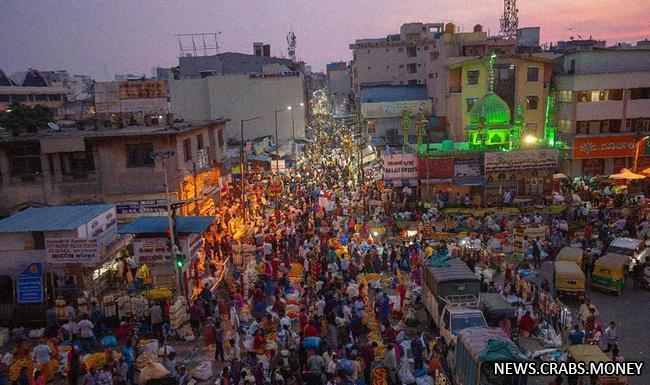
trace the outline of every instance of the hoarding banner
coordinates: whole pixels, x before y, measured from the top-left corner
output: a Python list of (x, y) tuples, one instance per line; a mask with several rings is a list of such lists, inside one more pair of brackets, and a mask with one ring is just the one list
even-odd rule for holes
[(470, 177), (475, 176), (482, 176), (482, 162), (480, 158), (476, 157), (474, 158), (454, 158), (454, 178)]
[(21, 272), (18, 276), (16, 280), (17, 301), (22, 304), (29, 303), (40, 303), (44, 302), (44, 292), (42, 263), (33, 263)]
[(431, 159), (417, 158), (418, 176), (419, 179), (448, 179), (453, 178), (454, 172), (454, 162), (453, 158), (437, 158)]
[(100, 262), (100, 252), (96, 238), (45, 238), (46, 261), (53, 264), (70, 263), (83, 263), (94, 264)]
[(401, 117), (403, 112), (406, 111), (411, 115), (415, 115), (421, 113), (428, 115), (432, 108), (431, 100), (426, 99), (422, 100), (412, 100), (388, 102), (370, 102), (361, 104), (361, 111), (364, 118), (376, 118), (397, 117)]
[(634, 151), (637, 138), (636, 134), (626, 134), (622, 135), (590, 136), (575, 136), (573, 139), (573, 159), (607, 158), (626, 157), (630, 157), (634, 156)]
[(138, 265), (171, 262), (171, 249), (168, 245), (168, 239), (164, 238), (143, 238), (133, 242), (134, 262)]
[(132, 99), (148, 99), (167, 98), (167, 90), (165, 81), (156, 81), (149, 80), (145, 81), (128, 81), (119, 83), (119, 100)]
[(510, 151), (490, 152), (484, 154), (485, 173), (491, 173), (509, 171), (521, 171), (543, 169), (556, 169), (558, 166), (558, 153), (556, 149), (535, 149), (531, 150)]
[(116, 211), (118, 215), (131, 214), (135, 214), (158, 213), (167, 211), (166, 206), (166, 199), (163, 198), (159, 199), (152, 199), (136, 200), (120, 201), (112, 202), (116, 207)]
[(406, 153), (404, 154), (382, 154), (382, 162), (384, 170), (384, 180), (403, 179), (413, 179), (417, 178), (418, 172), (416, 158), (415, 154)]

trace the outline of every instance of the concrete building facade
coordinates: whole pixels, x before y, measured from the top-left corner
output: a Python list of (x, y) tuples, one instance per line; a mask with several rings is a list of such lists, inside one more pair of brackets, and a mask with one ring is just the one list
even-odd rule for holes
[[(219, 173), (219, 162), (224, 159), (225, 143), (223, 136), (225, 119), (202, 124), (148, 127), (135, 127), (86, 131), (68, 130), (24, 133), (19, 136), (2, 135), (0, 142), (0, 215), (7, 215), (30, 206), (42, 206), (105, 202), (114, 203), (118, 208), (118, 215), (124, 218), (138, 214), (164, 211), (164, 208), (146, 208), (153, 203), (163, 206), (165, 199), (165, 187), (161, 158), (151, 158), (151, 152), (169, 149), (175, 152), (174, 156), (165, 162), (172, 199), (187, 199), (195, 181), (191, 178), (203, 178), (203, 173)], [(215, 183), (198, 192), (200, 197), (218, 192), (220, 182), (217, 176)], [(209, 179), (214, 182), (214, 175), (210, 175)]]
[(554, 69), (555, 96), (557, 101), (557, 124), (560, 137), (570, 147), (569, 156), (572, 160), (570, 168), (566, 171), (573, 175), (599, 175), (617, 172), (624, 167), (632, 167), (636, 143), (643, 140), (644, 145), (640, 152), (639, 167), (649, 167), (650, 150), (644, 137), (650, 134), (650, 50), (646, 49), (620, 50), (612, 49), (595, 49), (586, 51), (577, 51), (563, 55), (557, 62)]
[(0, 111), (6, 111), (11, 103), (20, 103), (32, 107), (36, 105), (42, 105), (53, 109), (56, 115), (59, 108), (63, 107), (71, 90), (58, 83), (51, 84), (38, 70), (31, 69), (18, 75), (15, 79), (8, 76), (0, 69)]
[(328, 81), (328, 88), (330, 103), (332, 107), (334, 115), (341, 116), (345, 116), (349, 114), (350, 110), (350, 105), (352, 93), (352, 78), (350, 70), (346, 62), (338, 62), (327, 64), (326, 68)]
[[(245, 123), (244, 139), (248, 140), (265, 136), (275, 136), (275, 110), (281, 110), (277, 115), (279, 144), (288, 143), (294, 137), (305, 136), (306, 100), (303, 74), (299, 72), (265, 72), (264, 74), (244, 75), (227, 75), (211, 76), (200, 79), (189, 79), (173, 80), (169, 82), (170, 98), (174, 117), (192, 121), (200, 121), (227, 118), (231, 120), (226, 123), (225, 135), (227, 140), (240, 141), (240, 120), (259, 117), (259, 119)], [(286, 109), (292, 105), (291, 111)]]

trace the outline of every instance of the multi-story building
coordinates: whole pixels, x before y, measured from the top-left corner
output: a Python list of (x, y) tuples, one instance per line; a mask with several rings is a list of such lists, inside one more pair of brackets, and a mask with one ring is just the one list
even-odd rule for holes
[(148, 126), (157, 125), (163, 122), (172, 123), (166, 114), (170, 113), (167, 84), (164, 80), (146, 80), (138, 79), (134, 80), (95, 83), (93, 87), (93, 96), (96, 115), (96, 122), (99, 127), (115, 127), (120, 128), (130, 126)]
[(328, 89), (330, 102), (334, 115), (339, 116), (347, 116), (350, 110), (350, 98), (352, 94), (352, 79), (349, 67), (345, 61), (331, 63), (326, 65), (326, 69), (328, 81)]
[[(650, 133), (650, 50), (640, 48), (628, 50), (608, 49), (594, 49), (566, 53), (558, 60), (554, 69), (554, 82), (557, 105), (557, 123), (559, 136), (571, 149), (568, 155), (572, 162), (565, 165), (566, 171), (572, 175), (598, 175), (614, 173), (625, 167), (632, 167), (636, 144), (640, 142), (649, 143), (644, 137)], [(650, 151), (646, 145), (640, 150), (639, 165), (647, 168)]]
[(62, 85), (51, 84), (38, 70), (32, 69), (25, 72), (18, 73), (12, 78), (8, 77), (0, 68), (0, 111), (6, 111), (9, 105), (16, 102), (29, 106), (42, 105), (53, 109), (56, 114), (65, 103), (70, 90)]
[(268, 73), (265, 66), (265, 71), (258, 74), (222, 75), (210, 76), (200, 79), (189, 79), (173, 80), (169, 82), (170, 98), (174, 117), (192, 121), (212, 120), (226, 117), (231, 120), (226, 124), (225, 137), (239, 142), (241, 134), (241, 120), (259, 118), (245, 123), (243, 135), (245, 140), (269, 136), (275, 137), (276, 117), (279, 143), (284, 144), (305, 134), (306, 102), (304, 75), (300, 72), (277, 72), (277, 68), (272, 67)]
[(199, 199), (197, 211), (192, 204), (186, 208), (192, 212), (209, 212), (214, 203), (210, 201), (219, 195), (221, 173), (219, 167), (219, 161), (224, 158), (225, 144), (223, 133), (226, 120), (222, 119), (199, 124), (182, 124), (90, 130), (65, 129), (40, 131), (31, 133), (26, 132), (16, 135), (0, 130), (0, 215), (7, 215), (27, 207), (87, 203), (108, 202), (116, 204), (119, 219), (126, 219), (139, 214), (165, 211), (165, 180), (161, 158), (152, 156), (153, 151), (172, 150), (175, 154), (165, 164), (169, 188), (173, 199)]
[[(496, 55), (494, 66), (494, 92), (507, 102), (512, 112), (520, 108), (525, 122), (525, 134), (542, 137), (545, 123), (547, 100), (552, 73), (552, 60), (556, 55), (545, 53), (534, 54)], [(489, 75), (488, 64), (489, 57), (483, 56), (457, 57), (447, 59), (447, 66), (448, 93), (446, 97), (446, 107), (447, 133), (449, 138), (458, 141), (466, 140), (464, 132), (464, 128), (469, 124), (470, 112), (473, 106), (488, 90)]]

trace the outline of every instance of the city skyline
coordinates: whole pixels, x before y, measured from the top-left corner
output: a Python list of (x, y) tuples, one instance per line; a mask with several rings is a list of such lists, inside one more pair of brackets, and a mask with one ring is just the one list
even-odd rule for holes
[[(352, 54), (348, 47), (355, 39), (381, 37), (398, 32), (401, 24), (409, 22), (452, 22), (466, 31), (478, 23), (495, 36), (503, 7), (501, 0), (492, 0), (475, 3), (465, 0), (439, 2), (416, 0), (401, 2), (358, 0), (352, 2), (317, 0), (306, 2), (283, 0), (264, 2), (249, 0), (223, 4), (208, 0), (180, 3), (169, 1), (113, 1), (106, 3), (91, 1), (81, 3), (68, 0), (47, 3), (11, 1), (5, 2), (5, 12), (0, 15), (0, 22), (9, 32), (0, 41), (0, 50), (5, 53), (0, 59), (0, 68), (9, 73), (34, 68), (42, 70), (67, 70), (72, 73), (89, 75), (98, 80), (112, 80), (115, 73), (150, 74), (155, 66), (170, 67), (178, 64), (178, 44), (175, 33), (223, 32), (219, 37), (221, 52), (236, 52), (251, 53), (254, 40), (270, 43), (272, 56), (287, 56), (285, 36), (291, 28), (298, 38), (297, 57), (313, 67), (315, 71), (323, 70), (326, 63), (342, 60), (350, 61)], [(640, 0), (629, 1), (624, 8), (614, 0), (600, 1), (597, 9), (587, 0), (547, 0), (543, 9), (531, 2), (519, 0), (519, 27), (540, 26), (542, 42), (551, 42), (581, 37), (607, 40), (608, 45), (624, 42), (634, 43), (650, 36), (650, 3)]]

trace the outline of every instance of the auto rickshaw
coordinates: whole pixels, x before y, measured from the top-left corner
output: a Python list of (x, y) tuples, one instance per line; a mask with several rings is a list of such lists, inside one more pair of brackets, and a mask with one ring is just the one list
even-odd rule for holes
[[(579, 345), (572, 345), (567, 348), (568, 361), (587, 363), (587, 365), (592, 362), (609, 362), (611, 361), (610, 357), (597, 346), (588, 344), (583, 344)], [(599, 376), (594, 384), (601, 385), (627, 385), (627, 378), (624, 376)], [(595, 382), (589, 382), (590, 378), (589, 376), (578, 376), (577, 379), (576, 385), (582, 385), (586, 383), (593, 384)], [(570, 379), (568, 383), (572, 383)]]
[(619, 296), (626, 282), (626, 273), (628, 269), (629, 258), (624, 255), (613, 253), (609, 253), (595, 261), (591, 282), (591, 287), (598, 288), (608, 291), (615, 292)]
[(495, 327), (499, 327), (499, 321), (504, 317), (510, 321), (512, 329), (512, 340), (516, 342), (519, 332), (517, 320), (516, 310), (500, 293), (481, 293), (479, 302), (487, 323), (490, 326)]
[(571, 261), (554, 261), (554, 282), (556, 291), (559, 297), (572, 297), (583, 301), (585, 293), (585, 277), (583, 272), (575, 262)]
[(569, 247), (568, 246), (562, 248), (558, 253), (554, 261), (568, 261), (575, 262), (582, 270), (583, 266), (583, 251), (581, 248)]

